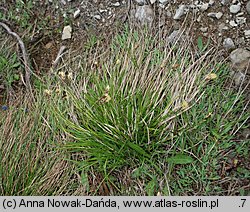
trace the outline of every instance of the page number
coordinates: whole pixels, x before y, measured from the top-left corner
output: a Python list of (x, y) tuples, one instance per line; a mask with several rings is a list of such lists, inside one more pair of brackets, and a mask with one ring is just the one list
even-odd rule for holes
[(242, 203), (241, 206), (238, 207), (244, 207), (244, 205), (246, 201), (246, 199), (241, 199)]

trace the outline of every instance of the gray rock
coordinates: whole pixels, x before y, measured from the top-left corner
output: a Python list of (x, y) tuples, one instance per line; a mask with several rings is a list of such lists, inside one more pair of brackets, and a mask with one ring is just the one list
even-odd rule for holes
[(74, 19), (78, 18), (80, 15), (80, 11), (81, 13), (80, 9), (78, 9), (74, 12), (74, 16), (73, 14)]
[(178, 9), (177, 9), (175, 14), (173, 18), (175, 20), (179, 20), (185, 13), (185, 9), (186, 11), (187, 7), (186, 5), (180, 5)]
[(153, 4), (157, 1), (155, 0), (150, 0), (150, 3)]
[(160, 0), (159, 1), (161, 4), (165, 4), (169, 2), (171, 0)]
[(209, 27), (201, 27), (200, 30), (205, 33), (206, 31), (207, 33), (208, 28)]
[(167, 39), (169, 43), (174, 43), (175, 42), (180, 38), (181, 34), (181, 30), (174, 30), (168, 37)]
[(94, 15), (93, 17), (98, 20), (102, 19), (101, 18), (101, 16), (99, 15)]
[(207, 3), (203, 4), (200, 6), (200, 9), (202, 12), (207, 10), (209, 8), (209, 4)]
[(68, 26), (65, 26), (63, 30), (62, 36), (62, 40), (70, 39), (71, 38), (72, 28), (69, 24)]
[(250, 36), (250, 30), (244, 30), (244, 34), (246, 38), (249, 38)]
[(232, 39), (230, 38), (226, 38), (225, 40), (224, 38), (223, 44), (224, 48), (228, 49), (226, 50), (234, 49), (235, 47), (235, 45)]
[(236, 17), (236, 23), (240, 25), (246, 23), (246, 18), (244, 17)]
[(213, 18), (220, 19), (223, 15), (223, 13), (221, 12), (216, 12), (218, 13), (212, 12), (207, 14), (209, 15), (208, 16)]
[(246, 5), (246, 10), (250, 16), (250, 1), (248, 1)]
[(234, 27), (238, 26), (236, 22), (234, 20), (230, 20), (232, 21), (229, 21), (230, 26)]
[(226, 5), (228, 5), (230, 2), (230, 0), (221, 0), (221, 4)]
[(247, 50), (242, 48), (239, 48), (231, 52), (230, 57), (231, 62), (233, 67), (234, 68), (240, 71), (241, 71), (247, 68), (249, 64), (250, 60), (250, 51)]
[(120, 5), (120, 3), (118, 2), (116, 2), (112, 4), (114, 7), (119, 7)]
[(143, 24), (152, 24), (154, 17), (154, 13), (152, 7), (148, 5), (144, 5), (142, 6), (138, 6), (135, 13), (135, 18)]
[(66, 5), (66, 1), (65, 0), (61, 0), (61, 3), (64, 5)]
[(230, 28), (224, 24), (226, 23), (222, 23), (218, 25), (218, 31), (220, 31), (220, 32), (224, 30), (228, 30)]
[(209, 0), (209, 4), (208, 2), (209, 6), (213, 6), (214, 4), (214, 0)]
[(246, 77), (244, 73), (243, 75), (243, 73), (239, 71), (240, 72), (236, 72), (233, 77), (233, 81), (234, 80), (236, 86), (237, 86), (241, 85), (245, 78)]
[(235, 14), (239, 12), (241, 8), (240, 5), (231, 5), (230, 8), (229, 8), (231, 13)]
[(147, 3), (146, 0), (133, 0), (139, 5), (143, 5)]

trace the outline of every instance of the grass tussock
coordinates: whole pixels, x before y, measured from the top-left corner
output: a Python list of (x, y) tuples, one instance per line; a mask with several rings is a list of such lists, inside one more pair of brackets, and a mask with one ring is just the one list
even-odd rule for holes
[[(211, 48), (195, 54), (193, 44), (187, 39), (178, 39), (170, 43), (162, 33), (127, 28), (113, 36), (107, 43), (105, 38), (90, 37), (77, 53), (71, 53), (57, 70), (53, 70), (44, 77), (35, 76), (33, 80), (35, 103), (26, 96), (18, 98), (9, 107), (8, 111), (0, 111), (0, 145), (1, 149), (0, 178), (0, 195), (7, 195), (157, 195), (201, 195), (246, 194), (247, 190), (246, 183), (237, 179), (247, 179), (249, 175), (243, 163), (238, 162), (232, 175), (225, 171), (225, 165), (229, 160), (238, 161), (249, 156), (249, 145), (247, 140), (236, 141), (237, 132), (247, 127), (246, 123), (249, 118), (248, 103), (246, 103), (242, 89), (232, 89), (228, 68), (223, 61), (218, 61), (219, 50)], [(0, 54), (10, 63), (4, 68), (0, 68), (4, 77), (8, 73), (15, 74), (12, 64), (17, 62), (8, 59), (11, 55)], [(8, 88), (12, 90), (14, 82), (10, 82)], [(229, 189), (232, 184), (238, 189)], [(22, 65), (17, 66), (22, 70)]]
[[(76, 160), (79, 166), (85, 174), (90, 173), (91, 169), (97, 170), (103, 175), (104, 181), (113, 186), (122, 193), (124, 189), (117, 181), (116, 176), (117, 172), (128, 169), (132, 172), (129, 181), (142, 178), (146, 181), (142, 185), (146, 194), (156, 194), (159, 190), (166, 195), (174, 193), (179, 194), (187, 192), (185, 187), (197, 186), (194, 179), (199, 175), (200, 193), (215, 192), (208, 182), (210, 178), (219, 178), (219, 168), (218, 164), (221, 159), (221, 152), (225, 151), (235, 145), (232, 141), (235, 133), (249, 117), (248, 113), (243, 114), (244, 104), (242, 93), (225, 88), (228, 79), (229, 72), (228, 68), (216, 59), (219, 52), (215, 49), (209, 49), (199, 56), (192, 54), (192, 44), (187, 40), (178, 40), (172, 43), (160, 36), (143, 31), (133, 31), (127, 30), (121, 34), (114, 36), (110, 44), (90, 41), (90, 45), (86, 46), (83, 55), (65, 67), (73, 69), (76, 74), (70, 85), (64, 88), (67, 96), (68, 108), (60, 103), (55, 103), (53, 111), (63, 132), (67, 133), (72, 139), (62, 147), (70, 152), (76, 152), (85, 156), (83, 160)], [(175, 178), (181, 178), (191, 170), (195, 170), (188, 180), (192, 179), (192, 183), (176, 184)], [(185, 171), (180, 173), (176, 172), (176, 167), (180, 168), (185, 163)], [(217, 170), (211, 173), (211, 169)]]

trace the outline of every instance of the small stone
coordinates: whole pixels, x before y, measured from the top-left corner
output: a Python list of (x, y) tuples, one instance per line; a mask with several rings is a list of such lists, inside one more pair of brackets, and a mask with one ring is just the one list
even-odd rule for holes
[(172, 16), (171, 12), (168, 10), (167, 9), (166, 14), (169, 18), (170, 17)]
[(249, 15), (250, 15), (250, 1), (248, 1), (246, 5), (246, 10)]
[(101, 16), (99, 15), (94, 15), (93, 17), (98, 20), (102, 19), (101, 18)]
[(250, 30), (245, 30), (244, 33), (245, 37), (248, 38), (250, 37)]
[(209, 15), (208, 16), (213, 18), (220, 19), (223, 15), (223, 13), (221, 12), (216, 13), (212, 12), (207, 14)]
[(246, 23), (246, 18), (244, 17), (236, 17), (236, 21), (237, 25), (240, 25)]
[(138, 6), (138, 7), (135, 13), (135, 18), (141, 22), (143, 24), (152, 24), (154, 17), (154, 13), (151, 6), (147, 5), (142, 5), (144, 6)]
[(108, 10), (104, 9), (99, 9), (100, 14), (101, 13), (108, 12)]
[(209, 27), (201, 27), (200, 30), (205, 33), (206, 31), (207, 33), (208, 28)]
[(234, 27), (239, 26), (234, 22), (236, 21), (232, 20), (230, 21), (229, 22), (230, 26)]
[(159, 1), (161, 4), (165, 4), (169, 2), (169, 0), (159, 0)]
[(135, 0), (135, 2), (139, 5), (143, 5), (147, 3), (146, 0)]
[(186, 7), (187, 9), (186, 5), (180, 5), (178, 9), (177, 9), (175, 14), (173, 18), (175, 20), (179, 20), (185, 13)]
[(222, 23), (221, 24), (220, 23), (218, 27), (218, 31), (220, 31), (220, 32), (224, 30), (228, 30), (230, 28), (224, 24), (226, 23)]
[(66, 1), (65, 0), (61, 0), (61, 3), (64, 5), (66, 5)]
[(201, 22), (201, 17), (200, 14), (196, 20), (197, 22)]
[(78, 18), (80, 15), (80, 11), (81, 13), (80, 9), (78, 9), (74, 12), (74, 16), (73, 14), (74, 19)]
[(168, 37), (167, 39), (169, 43), (173, 43), (177, 41), (181, 35), (181, 30), (174, 30)]
[(226, 5), (230, 3), (230, 0), (221, 0), (221, 4), (224, 5)]
[(244, 12), (239, 12), (241, 13), (237, 13), (236, 16), (237, 17), (245, 15), (244, 14)]
[(118, 2), (111, 4), (116, 7), (119, 7), (120, 5), (120, 3)]
[(150, 0), (150, 3), (153, 4), (157, 1), (155, 0)]
[(230, 12), (234, 14), (235, 14), (239, 12), (241, 8), (240, 5), (231, 5), (230, 8)]
[(234, 68), (240, 71), (243, 70), (248, 67), (248, 65), (250, 61), (250, 51), (247, 50), (242, 48), (239, 48), (235, 50), (230, 53), (230, 58), (233, 68)]
[(202, 12), (207, 10), (209, 8), (209, 4), (207, 3), (203, 4), (200, 6), (200, 9)]
[(235, 47), (235, 45), (232, 39), (230, 38), (226, 38), (225, 40), (224, 38), (223, 44), (224, 48), (228, 49), (226, 50), (234, 49)]
[(212, 6), (214, 4), (214, 0), (209, 0), (209, 4), (208, 2), (209, 6)]
[(165, 5), (163, 4), (159, 3), (159, 7), (165, 9)]
[(241, 72), (236, 72), (233, 77), (233, 79), (235, 83), (236, 86), (239, 86), (241, 83), (242, 85), (242, 83), (244, 80), (246, 76), (244, 76), (246, 75)]
[(62, 36), (62, 40), (70, 39), (71, 37), (72, 29), (70, 25), (66, 26), (65, 26), (63, 30)]

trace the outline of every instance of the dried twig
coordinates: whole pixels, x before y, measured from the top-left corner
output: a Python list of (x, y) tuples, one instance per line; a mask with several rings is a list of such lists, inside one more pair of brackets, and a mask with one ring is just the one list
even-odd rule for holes
[(1, 22), (0, 21), (0, 26), (2, 26), (7, 32), (9, 34), (16, 38), (18, 42), (22, 52), (24, 66), (25, 68), (25, 85), (28, 90), (31, 91), (30, 77), (31, 71), (30, 67), (29, 66), (29, 61), (25, 46), (22, 40), (19, 35), (11, 30), (5, 23)]
[(53, 63), (52, 67), (53, 69), (56, 68), (56, 67), (58, 64), (63, 54), (66, 49), (66, 46), (61, 46), (59, 50), (56, 58)]

